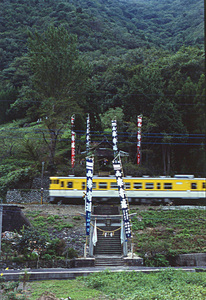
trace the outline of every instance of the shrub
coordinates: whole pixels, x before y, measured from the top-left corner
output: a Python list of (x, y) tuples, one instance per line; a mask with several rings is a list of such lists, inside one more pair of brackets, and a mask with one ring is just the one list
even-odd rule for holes
[(21, 231), (21, 236), (19, 240), (17, 242), (16, 247), (19, 253), (24, 254), (24, 255), (31, 254), (35, 249), (41, 256), (41, 253), (45, 250), (47, 241), (45, 237), (45, 236), (42, 235), (40, 231), (34, 228), (30, 227), (24, 227)]
[(149, 258), (145, 258), (144, 262), (145, 264), (145, 266), (154, 267), (164, 267), (169, 266), (169, 262), (165, 256), (166, 255), (160, 254), (155, 254), (154, 256)]
[(46, 253), (42, 256), (42, 260), (43, 259), (47, 261), (51, 260), (52, 259), (52, 255), (51, 255), (47, 253)]
[(78, 256), (76, 250), (72, 248), (68, 248), (66, 251), (66, 254), (67, 258), (71, 259)]
[(55, 256), (59, 256), (63, 254), (65, 250), (66, 244), (64, 240), (62, 239), (57, 238), (52, 240), (51, 240), (48, 246), (47, 245), (46, 254), (54, 255)]

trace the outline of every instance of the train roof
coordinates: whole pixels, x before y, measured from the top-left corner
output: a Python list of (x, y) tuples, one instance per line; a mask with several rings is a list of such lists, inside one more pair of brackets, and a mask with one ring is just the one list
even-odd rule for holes
[[(122, 178), (127, 179), (136, 179), (140, 180), (145, 179), (157, 179), (155, 180), (162, 179), (169, 180), (186, 179), (202, 180), (206, 180), (206, 178), (195, 178), (194, 175), (187, 175), (182, 174), (178, 175), (174, 175), (174, 177), (166, 176), (153, 177), (145, 175), (146, 176), (137, 177), (129, 176), (125, 176)], [(80, 179), (84, 179), (87, 177), (85, 176), (76, 176), (71, 175), (67, 176), (51, 176), (50, 179), (73, 179), (71, 178)], [(94, 179), (105, 179), (103, 180), (112, 179), (116, 179), (115, 175), (103, 176), (94, 175), (93, 178)]]

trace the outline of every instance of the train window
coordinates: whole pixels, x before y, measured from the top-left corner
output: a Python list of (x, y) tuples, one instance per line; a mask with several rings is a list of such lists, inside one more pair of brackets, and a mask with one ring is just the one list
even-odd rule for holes
[(138, 182), (134, 183), (134, 189), (142, 189), (142, 183), (141, 182)]
[(161, 183), (157, 183), (157, 189), (161, 189)]
[(64, 181), (61, 181), (61, 187), (64, 187)]
[(191, 183), (191, 189), (197, 189), (197, 183)]
[(148, 182), (145, 184), (145, 188), (148, 189), (153, 189), (154, 188), (154, 184), (150, 182)]
[(73, 188), (73, 182), (67, 182), (67, 188)]
[(107, 183), (105, 182), (99, 182), (99, 188), (102, 189), (107, 189)]
[(113, 189), (117, 189), (118, 187), (117, 188), (117, 183), (115, 182), (111, 182), (110, 184), (110, 188)]
[(85, 190), (86, 187), (86, 183), (84, 182), (82, 182), (82, 190)]
[(206, 187), (206, 183), (204, 181), (202, 184), (202, 188), (205, 189)]
[(92, 187), (94, 189), (96, 189), (96, 182), (93, 182)]
[(55, 184), (59, 184), (59, 180), (53, 180), (52, 183)]
[(131, 183), (127, 182), (125, 184), (125, 189), (130, 189), (130, 184)]
[(164, 183), (164, 189), (172, 189), (172, 183)]

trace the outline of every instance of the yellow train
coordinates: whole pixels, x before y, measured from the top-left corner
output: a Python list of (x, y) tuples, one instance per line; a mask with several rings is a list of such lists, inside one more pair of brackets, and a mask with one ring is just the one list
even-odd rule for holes
[[(143, 177), (124, 177), (124, 185), (127, 197), (129, 202), (138, 204), (149, 203), (157, 204), (159, 203), (166, 204), (172, 202), (176, 204), (188, 203), (197, 204), (206, 202), (206, 178), (196, 178), (192, 175), (176, 175), (173, 177), (156, 177), (154, 178), (145, 176)], [(70, 176), (68, 177), (50, 177), (50, 187), (49, 189), (50, 203), (84, 203), (84, 198), (86, 191), (86, 177), (78, 177)], [(119, 196), (115, 176), (102, 177), (94, 176), (93, 181), (92, 201), (95, 203), (100, 202), (119, 202)]]

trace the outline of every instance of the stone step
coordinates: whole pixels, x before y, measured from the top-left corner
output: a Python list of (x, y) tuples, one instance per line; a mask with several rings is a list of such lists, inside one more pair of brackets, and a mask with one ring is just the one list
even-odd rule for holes
[(95, 266), (119, 266), (124, 265), (124, 261), (122, 257), (120, 256), (108, 256), (98, 257), (99, 256), (95, 257)]
[[(102, 256), (103, 254), (110, 255), (120, 255), (122, 254), (122, 250), (120, 236), (120, 230), (114, 231), (119, 228), (116, 226), (104, 226), (106, 227), (101, 227), (100, 226), (101, 230), (98, 230), (97, 235), (98, 233), (98, 238), (96, 246), (94, 250), (95, 255), (101, 254)], [(104, 231), (111, 232), (113, 232), (113, 234), (107, 233), (107, 234), (105, 237)]]
[(99, 249), (95, 249), (95, 255), (106, 255), (104, 254), (111, 255), (121, 255), (122, 253), (121, 249), (117, 248), (112, 248), (108, 249), (110, 248), (107, 249), (103, 248), (105, 249), (100, 248)]

